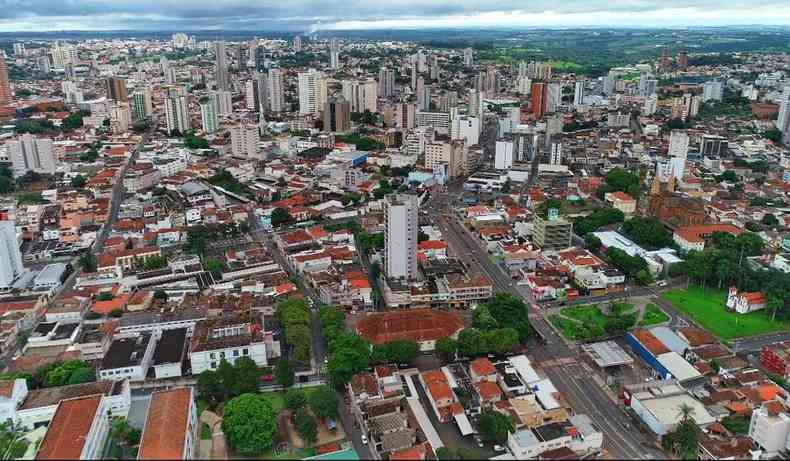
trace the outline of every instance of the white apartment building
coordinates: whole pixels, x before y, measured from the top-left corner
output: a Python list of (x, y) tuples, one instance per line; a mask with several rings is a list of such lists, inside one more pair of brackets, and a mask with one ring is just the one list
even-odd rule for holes
[(425, 167), (433, 172), (439, 165), (447, 165), (447, 174), (450, 178), (454, 178), (467, 174), (468, 150), (463, 140), (455, 140), (448, 142), (433, 142), (425, 144)]
[(351, 112), (363, 112), (368, 111), (372, 113), (377, 112), (378, 86), (375, 80), (369, 79), (364, 81), (356, 80), (344, 80), (342, 83), (342, 93), (344, 97), (350, 104), (350, 108)]
[(498, 170), (504, 170), (508, 169), (513, 165), (514, 151), (514, 143), (511, 141), (497, 141), (495, 148), (495, 158), (494, 167)]
[(200, 100), (200, 102), (202, 129), (206, 134), (211, 134), (217, 131), (218, 125), (218, 120), (216, 107), (212, 98), (205, 97)]
[(18, 240), (17, 240), (15, 223), (12, 221), (0, 221), (0, 290), (11, 288), (14, 282), (24, 271), (24, 267)]
[(57, 168), (56, 161), (53, 150), (53, 143), (51, 139), (45, 138), (37, 138), (27, 133), (20, 136), (17, 140), (9, 141), (7, 144), (9, 157), (11, 161), (14, 178), (22, 176), (28, 171), (45, 174), (51, 174), (55, 173)]
[(253, 125), (238, 124), (230, 127), (231, 139), (231, 147), (232, 155), (238, 157), (244, 157), (253, 158), (257, 156), (258, 151), (257, 147), (259, 138), (258, 130), (257, 126)]
[(284, 89), (283, 78), (282, 71), (278, 68), (271, 68), (269, 71), (267, 80), (268, 90), (269, 109), (273, 112), (281, 112), (285, 110)]
[(318, 115), (321, 111), (327, 99), (326, 82), (323, 77), (322, 73), (314, 69), (309, 69), (308, 71), (298, 73), (299, 114), (311, 114)]
[(418, 220), (418, 196), (409, 194), (393, 194), (386, 197), (385, 205), (386, 217), (385, 246), (385, 273), (388, 278), (397, 279), (414, 280), (417, 275), (417, 266)]
[(481, 131), (480, 119), (476, 117), (462, 115), (452, 119), (451, 139), (460, 139), (464, 140), (467, 146), (473, 146), (478, 144)]
[(449, 134), (450, 124), (450, 120), (449, 113), (439, 112), (418, 111), (415, 115), (415, 122), (417, 127), (433, 127), (437, 133), (444, 134)]
[(764, 454), (766, 458), (771, 458), (779, 454), (779, 452), (790, 450), (790, 415), (786, 406), (780, 402), (774, 401), (765, 402), (759, 407), (753, 410), (750, 422), (748, 436), (758, 445), (764, 450)]
[(172, 134), (175, 130), (182, 134), (190, 129), (190, 122), (188, 110), (188, 106), (186, 96), (180, 96), (175, 93), (171, 93), (165, 100), (165, 108), (167, 129), (169, 134)]

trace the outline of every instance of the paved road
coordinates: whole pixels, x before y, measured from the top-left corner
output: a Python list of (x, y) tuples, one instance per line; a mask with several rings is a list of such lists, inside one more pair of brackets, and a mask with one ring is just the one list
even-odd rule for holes
[[(546, 373), (571, 406), (578, 412), (588, 414), (601, 429), (605, 435), (604, 446), (613, 457), (624, 459), (649, 459), (666, 457), (663, 453), (650, 447), (651, 440), (639, 433), (629, 429), (630, 419), (600, 386), (590, 382), (589, 371), (574, 362), (569, 364), (559, 364), (546, 368)], [(574, 358), (578, 356), (578, 352), (570, 349), (554, 331), (542, 315), (534, 313), (535, 303), (529, 291), (517, 286), (512, 279), (490, 260), (487, 252), (476, 238), (469, 233), (446, 209), (450, 204), (450, 193), (444, 193), (435, 198), (429, 212), (436, 218), (450, 246), (456, 254), (489, 277), (494, 287), (494, 291), (514, 294), (522, 299), (534, 309), (529, 318), (535, 330), (545, 338), (545, 344), (532, 348), (531, 354), (538, 362), (552, 360)]]

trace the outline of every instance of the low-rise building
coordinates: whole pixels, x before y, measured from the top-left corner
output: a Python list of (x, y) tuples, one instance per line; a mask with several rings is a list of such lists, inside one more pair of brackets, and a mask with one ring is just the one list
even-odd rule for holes
[(133, 381), (143, 381), (146, 377), (147, 372), (151, 362), (155, 346), (151, 333), (144, 332), (131, 336), (117, 337), (111, 344), (102, 361), (99, 368), (99, 375), (102, 379), (115, 380), (129, 379)]
[(271, 340), (271, 332), (265, 333), (260, 321), (247, 319), (239, 317), (217, 317), (203, 320), (197, 323), (190, 342), (189, 354), (193, 375), (199, 374), (206, 370), (216, 370), (223, 359), (232, 364), (240, 357), (247, 357), (253, 360), (257, 365), (262, 367), (268, 364), (266, 336)]
[(94, 395), (61, 401), (48, 427), (45, 435), (38, 448), (35, 459), (51, 459), (55, 460), (64, 459), (80, 460), (85, 459), (98, 459), (102, 457), (102, 452), (110, 428), (109, 413), (105, 405), (105, 401), (101, 395)]
[(199, 425), (193, 387), (185, 387), (156, 392), (152, 394), (138, 452), (138, 459), (142, 460), (157, 459), (180, 459), (187, 460), (195, 458), (195, 446)]

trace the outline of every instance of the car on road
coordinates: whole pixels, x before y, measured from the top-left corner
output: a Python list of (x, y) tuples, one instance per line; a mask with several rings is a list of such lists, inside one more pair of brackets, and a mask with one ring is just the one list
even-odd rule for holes
[(367, 435), (363, 434), (361, 436), (361, 441), (363, 445), (367, 445), (368, 441)]
[(494, 445), (493, 448), (494, 451), (497, 452), (504, 452), (506, 448), (500, 445)]

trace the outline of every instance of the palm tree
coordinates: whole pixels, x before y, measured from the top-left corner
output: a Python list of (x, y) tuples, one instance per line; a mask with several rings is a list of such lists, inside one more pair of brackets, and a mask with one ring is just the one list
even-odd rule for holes
[(679, 411), (678, 415), (683, 423), (687, 422), (688, 420), (694, 412), (694, 410), (689, 404), (683, 403), (678, 407)]

